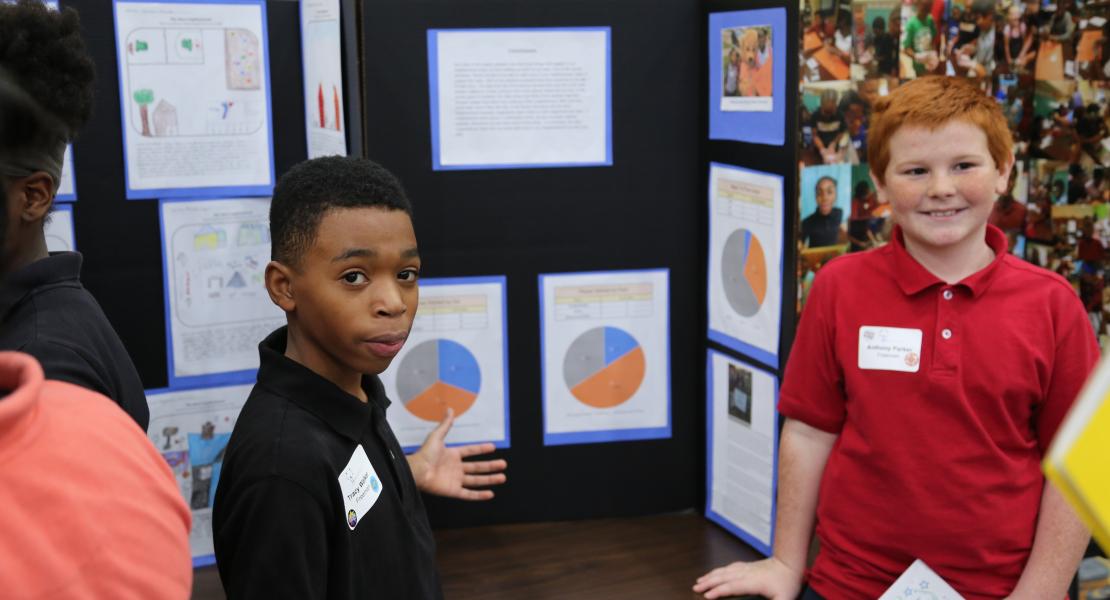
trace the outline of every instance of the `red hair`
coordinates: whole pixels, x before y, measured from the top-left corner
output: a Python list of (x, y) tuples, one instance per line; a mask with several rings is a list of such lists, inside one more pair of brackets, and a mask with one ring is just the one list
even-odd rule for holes
[(1013, 142), (1007, 121), (996, 101), (967, 79), (941, 76), (925, 76), (913, 80), (895, 89), (891, 94), (876, 101), (873, 110), (867, 143), (867, 153), (872, 171), (881, 184), (885, 184), (885, 173), (890, 161), (890, 139), (900, 127), (908, 124), (934, 130), (958, 118), (979, 128), (986, 135), (988, 149), (996, 166), (999, 170), (1012, 159)]

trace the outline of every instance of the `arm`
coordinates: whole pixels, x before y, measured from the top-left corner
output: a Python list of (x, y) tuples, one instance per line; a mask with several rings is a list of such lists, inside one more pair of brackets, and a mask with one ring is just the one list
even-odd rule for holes
[(229, 480), (220, 483), (233, 486), (225, 495), (217, 496), (214, 525), (215, 549), (221, 582), (228, 597), (243, 600), (260, 599), (327, 599), (328, 550), (326, 541), (328, 516), (337, 520), (343, 515), (326, 515), (326, 508), (301, 485), (280, 477), (270, 477), (241, 488)]
[(1072, 578), (1076, 572), (1089, 540), (1089, 532), (1074, 513), (1061, 493), (1047, 481), (1042, 496), (1031, 554), (1017, 585), (1009, 597), (1014, 600), (1031, 599), (1061, 598), (1065, 596)]
[(463, 458), (492, 453), (496, 449), (492, 443), (478, 444), (449, 448), (445, 446), (445, 439), (454, 421), (453, 409), (448, 409), (447, 416), (428, 436), (418, 451), (406, 457), (418, 489), (427, 493), (466, 500), (489, 500), (495, 496), (492, 490), (474, 490), (469, 488), (503, 484), (506, 480), (505, 471), (507, 464), (504, 459), (464, 462)]
[(693, 590), (710, 599), (743, 594), (760, 594), (774, 600), (793, 600), (801, 590), (814, 523), (819, 486), (828, 456), (838, 436), (818, 429), (796, 420), (787, 419), (781, 438), (776, 524), (774, 552), (771, 558), (751, 563), (738, 562), (713, 570), (697, 580)]

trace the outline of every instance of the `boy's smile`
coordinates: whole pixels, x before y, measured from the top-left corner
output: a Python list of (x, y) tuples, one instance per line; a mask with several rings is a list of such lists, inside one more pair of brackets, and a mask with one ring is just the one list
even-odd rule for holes
[(879, 196), (889, 202), (896, 222), (902, 227), (907, 250), (920, 259), (920, 253), (938, 256), (952, 251), (967, 252), (966, 256), (975, 256), (984, 245), (984, 230), (995, 199), (1006, 190), (1013, 159), (999, 169), (992, 159), (983, 130), (968, 121), (952, 120), (933, 130), (921, 126), (907, 125), (898, 129), (890, 138), (890, 159), (883, 182), (874, 177)]
[(360, 383), (362, 374), (377, 374), (385, 370), (406, 341), (417, 308), (420, 261), (411, 220), (407, 212), (376, 207), (331, 209), (324, 214), (316, 230), (313, 242), (304, 252), (295, 268), (280, 264), (288, 274), (287, 294), (279, 287), (276, 298), (289, 315), (290, 331), (286, 354), (356, 396), (361, 398)]

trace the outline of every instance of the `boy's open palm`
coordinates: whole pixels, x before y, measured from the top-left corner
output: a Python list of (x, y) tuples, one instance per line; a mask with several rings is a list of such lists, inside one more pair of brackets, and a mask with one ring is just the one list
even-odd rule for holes
[(471, 488), (502, 484), (507, 480), (504, 471), (508, 466), (505, 460), (464, 461), (465, 458), (491, 453), (496, 449), (492, 443), (476, 444), (448, 448), (445, 444), (445, 439), (454, 421), (454, 411), (449, 408), (446, 417), (428, 436), (419, 450), (407, 457), (411, 469), (418, 488), (427, 493), (466, 500), (489, 500), (495, 496), (492, 490), (476, 490)]
[(693, 591), (703, 594), (705, 598), (711, 599), (750, 594), (757, 594), (773, 600), (795, 600), (802, 588), (802, 573), (793, 570), (777, 558), (774, 557), (755, 562), (736, 562), (713, 570), (699, 578), (693, 587)]

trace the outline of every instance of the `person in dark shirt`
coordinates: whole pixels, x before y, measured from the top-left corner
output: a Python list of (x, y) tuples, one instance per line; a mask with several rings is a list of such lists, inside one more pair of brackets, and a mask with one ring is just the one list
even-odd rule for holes
[(886, 25), (883, 17), (879, 16), (873, 19), (871, 36), (877, 58), (878, 72), (879, 76), (896, 76), (898, 64), (898, 46), (894, 36), (885, 31)]
[(5, 281), (0, 288), (0, 350), (18, 350), (32, 355), (41, 363), (47, 379), (66, 381), (96, 391), (114, 400), (145, 430), (150, 417), (143, 387), (133, 362), (96, 301), (80, 283), (81, 255), (73, 252), (48, 253), (43, 229), (59, 185), (65, 147), (90, 116), (93, 94), (94, 68), (82, 41), (77, 13), (70, 9), (59, 12), (47, 9), (41, 1), (25, 0), (15, 4), (0, 3), (0, 67), (20, 90), (37, 103), (50, 123), (49, 132), (15, 141), (15, 148), (0, 159), (0, 181), (5, 217), (5, 243), (0, 249), (0, 273)]
[(464, 462), (462, 458), (493, 451), (491, 443), (446, 449), (443, 441), (452, 422), (451, 412), (416, 454), (406, 458), (387, 421), (388, 400), (377, 375), (387, 368), (407, 339), (418, 304), (418, 281), (421, 264), (407, 199), (399, 182), (384, 168), (363, 158), (325, 157), (300, 163), (283, 176), (275, 188), (270, 215), (273, 260), (267, 265), (265, 280), (270, 299), (286, 313), (288, 323), (261, 342), (259, 377), (238, 419), (227, 446), (213, 513), (214, 548), (221, 581), (229, 598), (438, 599), (442, 594), (435, 564), (434, 542), (419, 491), (478, 501), (493, 496), (492, 491), (470, 489), (504, 482), (505, 461)]
[(804, 244), (808, 247), (830, 246), (839, 243), (846, 234), (845, 228), (842, 222), (843, 211), (835, 206), (837, 193), (837, 180), (830, 176), (824, 176), (819, 179), (816, 185), (816, 196), (817, 210), (801, 222), (801, 236)]

